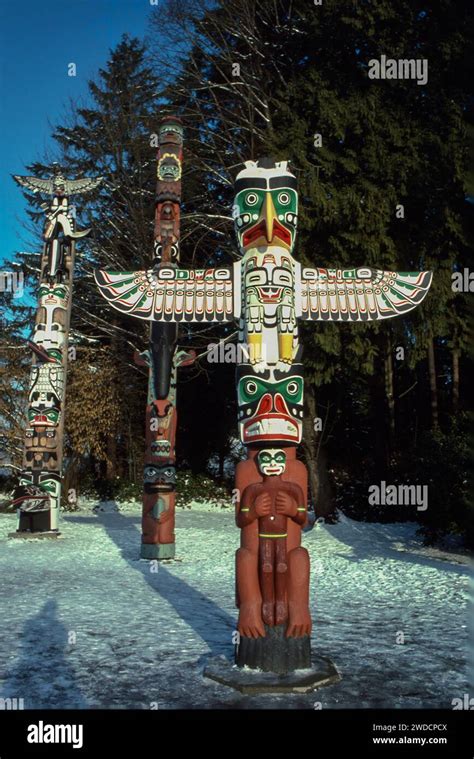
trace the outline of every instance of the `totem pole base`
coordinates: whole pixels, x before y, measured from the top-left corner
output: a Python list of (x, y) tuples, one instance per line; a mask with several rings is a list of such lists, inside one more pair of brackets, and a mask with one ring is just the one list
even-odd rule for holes
[(8, 534), (8, 538), (21, 539), (36, 539), (50, 539), (61, 538), (65, 537), (57, 530), (51, 531), (42, 531), (44, 532), (36, 531), (18, 531)]
[(152, 560), (175, 559), (175, 543), (165, 544), (151, 544), (141, 543), (141, 548), (140, 557), (143, 559)]
[(56, 530), (51, 530), (51, 513), (49, 509), (44, 509), (32, 511), (24, 511), (20, 509), (19, 511), (18, 526), (18, 532), (28, 532), (35, 533), (52, 532)]
[(341, 680), (341, 676), (332, 662), (328, 659), (320, 656), (312, 655), (310, 667), (290, 672), (284, 675), (271, 672), (264, 672), (258, 669), (243, 668), (233, 664), (223, 656), (212, 658), (204, 670), (204, 676), (239, 691), (244, 694), (275, 693), (308, 693), (319, 688), (337, 683)]
[(296, 670), (311, 668), (311, 648), (309, 635), (301, 637), (286, 637), (287, 624), (269, 627), (265, 625), (266, 636), (257, 638), (240, 637), (240, 642), (236, 649), (235, 662), (239, 668), (246, 666), (252, 669), (258, 669), (264, 672), (271, 672), (281, 675), (285, 675)]

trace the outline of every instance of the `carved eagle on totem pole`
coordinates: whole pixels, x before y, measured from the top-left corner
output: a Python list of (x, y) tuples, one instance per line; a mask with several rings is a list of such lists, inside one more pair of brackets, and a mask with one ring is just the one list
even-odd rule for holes
[[(88, 177), (72, 180), (64, 177), (58, 164), (53, 162), (53, 175), (47, 179), (43, 179), (33, 176), (12, 175), (15, 182), (21, 186), (33, 192), (53, 196), (51, 204), (45, 203), (40, 206), (46, 211), (46, 222), (44, 234), (45, 240), (51, 240), (57, 234), (58, 228), (61, 228), (65, 236), (76, 239), (89, 235), (90, 229), (79, 231), (75, 229), (74, 217), (69, 201), (69, 195), (85, 194), (93, 190), (103, 181), (103, 177)], [(50, 269), (51, 275), (55, 273), (57, 266), (52, 262)]]
[(418, 306), (426, 296), (432, 280), (432, 272), (392, 272), (363, 267), (351, 269), (315, 268), (303, 267), (293, 256), (298, 217), (298, 199), (296, 177), (290, 172), (286, 160), (275, 164), (264, 159), (258, 162), (248, 161), (236, 178), (232, 214), (242, 258), (230, 267), (191, 270), (165, 266), (144, 271), (124, 272), (96, 270), (94, 276), (103, 297), (118, 311), (146, 320), (161, 322), (227, 322), (238, 320), (240, 327), (240, 340), (253, 348), (250, 361), (258, 373), (270, 364), (288, 372), (295, 358), (298, 345), (297, 320), (353, 322), (378, 320), (404, 315)]
[(103, 181), (102, 177), (86, 178), (71, 180), (64, 177), (58, 164), (54, 162), (53, 167), (53, 175), (47, 179), (43, 179), (33, 176), (27, 176), (13, 175), (14, 180), (20, 185), (35, 193), (41, 193), (54, 196), (64, 197), (77, 194), (84, 194), (94, 189)]

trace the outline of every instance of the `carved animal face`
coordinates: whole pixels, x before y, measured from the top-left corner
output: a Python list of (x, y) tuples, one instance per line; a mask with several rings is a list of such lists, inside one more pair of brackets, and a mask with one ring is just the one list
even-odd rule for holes
[(237, 388), (239, 428), (241, 441), (246, 445), (275, 443), (282, 445), (296, 445), (301, 441), (303, 416), (303, 393), (304, 385), (302, 364), (293, 364), (288, 373), (268, 369), (262, 374), (256, 374), (248, 364), (243, 364), (237, 367)]
[(41, 488), (50, 494), (54, 498), (58, 498), (60, 493), (60, 489), (61, 479), (59, 474), (54, 474), (48, 471), (44, 471), (39, 474), (38, 484)]
[(40, 408), (31, 406), (28, 410), (27, 415), (29, 425), (33, 427), (53, 427), (58, 425), (60, 417), (60, 407), (49, 407), (51, 408), (44, 407)]
[(146, 465), (144, 469), (144, 489), (146, 493), (169, 492), (174, 491), (176, 484), (176, 470), (174, 466), (170, 464), (165, 464), (163, 465)]
[(245, 169), (237, 175), (235, 183), (235, 198), (232, 213), (234, 220), (237, 237), (242, 254), (253, 248), (276, 246), (283, 247), (291, 252), (295, 241), (298, 211), (298, 198), (295, 176), (288, 171), (286, 162), (276, 163), (272, 169), (259, 166), (258, 162), (247, 161)]
[(284, 473), (286, 466), (286, 455), (284, 451), (280, 449), (262, 449), (257, 455), (257, 460), (259, 469), (262, 475), (271, 476), (277, 476)]
[(178, 181), (181, 177), (181, 165), (176, 156), (170, 153), (164, 153), (160, 158), (158, 162), (157, 173), (158, 180), (169, 182), (167, 181)]
[(51, 501), (57, 504), (60, 492), (60, 475), (55, 473), (46, 471), (41, 471), (29, 472), (27, 471), (22, 473), (19, 484), (14, 493), (14, 499), (21, 510), (26, 511), (34, 511), (51, 507)]

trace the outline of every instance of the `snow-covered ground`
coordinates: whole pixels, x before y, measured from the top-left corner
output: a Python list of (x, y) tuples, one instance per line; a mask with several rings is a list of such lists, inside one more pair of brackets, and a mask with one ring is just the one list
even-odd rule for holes
[(316, 701), (324, 708), (376, 707), (451, 708), (452, 699), (469, 692), (467, 680), (467, 587), (470, 570), (468, 559), (424, 548), (415, 537), (416, 524), (360, 524), (342, 516), (339, 524), (318, 526), (303, 537), (312, 559), (313, 650), (335, 661), (343, 681), (307, 695), (244, 695), (204, 678), (202, 672), (209, 657), (222, 654), (232, 657), (232, 637), (236, 622), (234, 603), (234, 553), (240, 537), (231, 512), (194, 507), (177, 513), (177, 561), (152, 566), (139, 559), (140, 506), (130, 504), (94, 513), (89, 505), (79, 512), (62, 516), (63, 539), (38, 541), (10, 540), (6, 535), (16, 528), (16, 516), (0, 514), (0, 697), (23, 698), (25, 708), (313, 708)]

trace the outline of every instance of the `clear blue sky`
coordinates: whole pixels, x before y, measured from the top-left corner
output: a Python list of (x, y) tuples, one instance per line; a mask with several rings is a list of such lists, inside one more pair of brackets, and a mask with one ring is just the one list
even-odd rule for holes
[[(26, 220), (25, 205), (21, 191), (11, 179), (10, 174), (24, 174), (26, 165), (43, 156), (45, 150), (52, 147), (51, 126), (61, 122), (61, 117), (70, 99), (83, 100), (87, 92), (87, 83), (106, 62), (109, 52), (119, 41), (124, 32), (142, 38), (146, 32), (150, 13), (153, 9), (149, 0), (0, 0), (0, 221), (1, 225), (0, 268), (4, 258), (12, 258), (15, 251), (30, 249), (21, 224)], [(77, 77), (68, 77), (68, 65), (71, 61), (77, 65)]]

